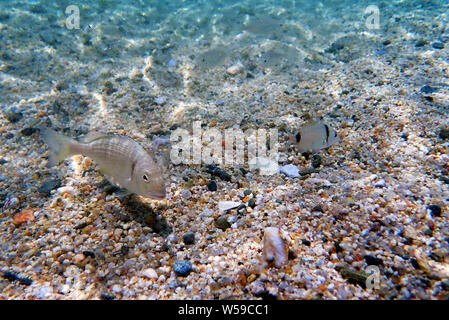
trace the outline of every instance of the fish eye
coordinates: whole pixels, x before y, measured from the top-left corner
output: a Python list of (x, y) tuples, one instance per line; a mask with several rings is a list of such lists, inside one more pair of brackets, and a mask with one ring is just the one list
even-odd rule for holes
[(143, 176), (142, 177), (145, 182), (149, 182), (149, 178), (147, 174), (143, 174)]

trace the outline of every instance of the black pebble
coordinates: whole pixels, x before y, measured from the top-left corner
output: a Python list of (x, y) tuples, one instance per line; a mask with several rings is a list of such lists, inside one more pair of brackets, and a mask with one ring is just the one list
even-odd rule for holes
[(15, 123), (22, 119), (23, 115), (21, 112), (17, 112), (13, 109), (14, 110), (9, 110), (4, 114), (7, 120), (12, 123)]
[(432, 47), (436, 49), (442, 49), (444, 48), (444, 44), (440, 42), (436, 42), (432, 44)]
[(7, 160), (1, 159), (0, 160), (0, 165), (2, 165), (8, 162)]
[(110, 293), (106, 293), (108, 292), (104, 293), (101, 293), (100, 298), (103, 300), (112, 300), (116, 298), (116, 296)]
[(217, 185), (215, 180), (211, 180), (207, 186), (208, 190), (211, 191), (217, 191)]
[(91, 251), (86, 251), (88, 250), (84, 251), (83, 250), (83, 255), (87, 257), (90, 257), (95, 258), (95, 253)]
[(20, 133), (24, 136), (30, 136), (36, 132), (37, 130), (36, 128), (28, 127), (29, 128), (25, 128), (20, 131)]
[(313, 207), (311, 211), (314, 212), (320, 212), (324, 213), (324, 211), (321, 206), (322, 205), (315, 205), (317, 206)]
[(321, 156), (317, 155), (313, 155), (312, 160), (312, 166), (313, 168), (317, 168), (321, 166), (322, 160)]
[(19, 279), (19, 276), (14, 273), (10, 271), (6, 271), (3, 275), (3, 279), (4, 278), (10, 281), (14, 281)]
[(367, 264), (370, 265), (381, 265), (383, 264), (383, 260), (380, 258), (375, 257), (371, 255), (365, 255), (364, 258)]
[(18, 279), (20, 284), (24, 285), (28, 285), (27, 286), (32, 284), (33, 281), (29, 278), (23, 277), (21, 277)]
[(302, 244), (307, 245), (305, 246), (310, 246), (311, 244), (311, 242), (310, 241), (305, 239), (301, 239)]
[(61, 180), (59, 179), (48, 179), (50, 180), (46, 180), (38, 189), (38, 192), (42, 194), (49, 195), (51, 191), (60, 187), (61, 185)]
[(415, 45), (415, 47), (421, 47), (427, 44), (429, 42), (425, 41), (427, 40), (421, 39), (417, 41)]
[(183, 240), (186, 245), (189, 245), (194, 244), (195, 240), (195, 236), (193, 232), (190, 232), (188, 233), (183, 236)]
[(420, 90), (421, 93), (428, 94), (438, 91), (437, 89), (432, 87), (428, 85), (424, 85), (426, 86), (423, 86)]
[(391, 44), (391, 40), (388, 39), (382, 42), (383, 45), (387, 45)]
[(410, 261), (411, 265), (416, 269), (420, 269), (419, 265), (416, 259), (415, 258), (411, 258)]
[(447, 128), (441, 128), (439, 132), (439, 137), (444, 140), (449, 139), (449, 129)]
[(231, 181), (231, 174), (230, 176), (227, 172), (220, 168), (215, 166), (216, 165), (212, 164), (207, 166), (206, 171), (211, 174), (215, 176), (217, 176), (223, 180), (227, 181)]
[(237, 213), (240, 214), (246, 214), (247, 212), (246, 206), (245, 204), (241, 204), (237, 209)]
[(254, 208), (256, 204), (255, 205), (255, 201), (254, 198), (251, 198), (248, 202), (248, 206), (252, 208)]
[(441, 216), (442, 210), (440, 206), (434, 204), (429, 206), (428, 206), (427, 210), (428, 208), (431, 212), (431, 215), (434, 216), (439, 217)]

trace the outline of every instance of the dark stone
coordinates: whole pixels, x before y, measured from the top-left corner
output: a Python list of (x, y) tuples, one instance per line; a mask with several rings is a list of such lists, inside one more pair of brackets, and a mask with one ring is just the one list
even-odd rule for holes
[(310, 246), (311, 244), (311, 242), (310, 241), (305, 239), (301, 239), (302, 244), (307, 245), (305, 246)]
[(180, 260), (175, 261), (172, 266), (173, 270), (176, 274), (176, 275), (184, 277), (188, 276), (193, 269), (190, 261)]
[(334, 242), (334, 245), (336, 253), (340, 253), (344, 251), (344, 249), (338, 244), (340, 243)]
[(12, 123), (16, 123), (17, 122), (23, 118), (23, 116), (22, 112), (18, 111), (20, 112), (15, 111), (15, 108), (12, 108), (4, 113), (4, 115), (8, 121)]
[(2, 165), (8, 162), (8, 161), (2, 158), (1, 160), (0, 158), (0, 165)]
[(10, 281), (14, 281), (19, 279), (19, 276), (14, 273), (10, 271), (6, 271), (3, 275), (3, 279), (4, 278)]
[(343, 278), (345, 278), (349, 283), (353, 284), (357, 284), (364, 288), (366, 287), (366, 282), (368, 278), (369, 275), (362, 272), (355, 272), (345, 268), (339, 271)]
[(434, 92), (436, 92), (439, 90), (436, 88), (432, 87), (428, 85), (423, 86), (420, 90), (420, 92), (426, 94), (430, 94)]
[(431, 96), (426, 96), (422, 97), (427, 101), (430, 102), (434, 102), (434, 98)]
[(416, 259), (414, 258), (412, 258), (409, 260), (411, 265), (416, 269), (420, 269), (420, 267)]
[(313, 168), (317, 168), (321, 166), (322, 160), (321, 156), (317, 155), (313, 155), (311, 163)]
[(382, 43), (383, 45), (387, 45), (391, 44), (391, 40), (387, 39), (388, 40), (384, 40)]
[(86, 257), (96, 258), (95, 257), (95, 253), (91, 251), (85, 250), (87, 251), (83, 251), (83, 255)]
[(254, 208), (256, 204), (255, 205), (255, 200), (256, 199), (252, 198), (248, 201), (248, 207)]
[(380, 258), (375, 257), (371, 255), (365, 255), (364, 258), (367, 264), (370, 265), (381, 265), (383, 264), (383, 260)]
[(449, 139), (449, 129), (447, 128), (441, 128), (439, 132), (439, 137), (444, 140), (445, 140)]
[(432, 45), (433, 48), (438, 49), (443, 49), (444, 47), (444, 43), (440, 42), (434, 42)]
[(215, 224), (216, 227), (222, 230), (226, 230), (226, 229), (231, 227), (231, 224), (228, 222), (226, 217), (221, 217), (217, 219), (214, 224)]
[(42, 194), (49, 195), (50, 195), (51, 191), (60, 187), (61, 185), (61, 180), (59, 179), (48, 179), (39, 187), (37, 191)]
[(432, 216), (440, 217), (442, 213), (442, 210), (440, 206), (434, 204), (427, 207), (427, 209), (429, 209)]
[(217, 167), (213, 164), (207, 166), (206, 171), (214, 176), (218, 176), (221, 179), (225, 181), (231, 181), (231, 175), (230, 175), (225, 171), (218, 167)]
[(120, 254), (123, 256), (127, 256), (127, 255), (129, 252), (129, 247), (127, 245), (123, 245), (120, 250)]
[(428, 44), (428, 41), (424, 39), (420, 39), (416, 42), (415, 47), (422, 47), (427, 44)]
[(195, 240), (195, 234), (192, 232), (190, 232), (188, 233), (183, 236), (183, 240), (186, 245), (189, 245), (194, 244)]
[(246, 206), (245, 204), (241, 204), (237, 209), (237, 213), (240, 214), (246, 214), (247, 212)]
[(27, 286), (32, 284), (33, 281), (29, 278), (25, 277), (21, 277), (18, 279), (20, 284), (24, 285), (28, 285)]
[(104, 292), (100, 294), (100, 299), (105, 300), (112, 300), (116, 298), (116, 296), (112, 294), (107, 292)]
[(253, 192), (251, 190), (247, 189), (245, 190), (244, 191), (244, 195), (247, 196), (251, 194)]
[(319, 212), (324, 213), (324, 211), (321, 206), (322, 205), (316, 205), (316, 206), (312, 208), (311, 212)]
[(33, 134), (37, 131), (37, 128), (36, 128), (29, 127), (25, 128), (20, 131), (23, 136), (31, 136)]
[(211, 180), (207, 186), (208, 190), (214, 192), (212, 191), (217, 191), (217, 185), (215, 180)]

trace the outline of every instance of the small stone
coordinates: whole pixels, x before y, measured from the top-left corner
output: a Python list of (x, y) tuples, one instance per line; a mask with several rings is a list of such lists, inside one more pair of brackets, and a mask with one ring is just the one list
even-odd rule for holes
[(39, 187), (37, 191), (42, 194), (49, 195), (51, 191), (60, 187), (61, 185), (61, 180), (59, 179), (48, 179)]
[(238, 207), (240, 204), (240, 202), (230, 201), (219, 201), (218, 206), (219, 211), (221, 212), (225, 212)]
[(365, 255), (364, 258), (367, 264), (370, 265), (381, 265), (383, 264), (383, 260), (380, 258), (375, 257), (371, 255)]
[(155, 270), (151, 268), (144, 269), (141, 273), (142, 276), (149, 279), (157, 279), (158, 277), (158, 275), (156, 271)]
[(190, 199), (192, 196), (191, 192), (189, 191), (191, 190), (186, 189), (182, 191), (182, 197), (185, 199)]
[(175, 61), (172, 57), (168, 62), (168, 64), (167, 64), (169, 68), (173, 68), (176, 67), (177, 64), (176, 59)]
[(366, 286), (367, 280), (369, 275), (362, 272), (355, 272), (345, 268), (339, 271), (343, 278), (347, 279), (349, 283), (356, 284), (360, 285), (363, 288), (367, 287)]
[(321, 156), (317, 155), (313, 155), (311, 163), (313, 168), (317, 168), (321, 166), (322, 160)]
[(211, 191), (217, 191), (217, 185), (215, 180), (211, 180), (207, 186), (208, 190)]
[(288, 259), (288, 248), (287, 244), (285, 240), (282, 236), (279, 228), (272, 227), (268, 227), (264, 230), (263, 249), (263, 255), (264, 259), (269, 265), (273, 265), (278, 268), (282, 267), (287, 263)]
[(226, 71), (229, 75), (234, 76), (244, 71), (244, 66), (240, 64), (236, 64), (228, 68)]
[(424, 39), (420, 39), (415, 43), (415, 47), (421, 47), (429, 43), (428, 42), (428, 41)]
[(324, 211), (322, 207), (320, 206), (322, 205), (317, 205), (313, 207), (311, 211), (312, 212), (319, 212), (324, 213)]
[(247, 196), (253, 193), (252, 192), (252, 191), (248, 189), (244, 190), (244, 195)]
[(254, 209), (254, 208), (256, 204), (255, 205), (255, 200), (256, 199), (252, 198), (248, 201), (248, 207), (249, 207), (253, 209)]
[(174, 262), (172, 266), (173, 271), (179, 276), (184, 277), (188, 276), (193, 269), (190, 261), (180, 260), (178, 260)]
[(4, 115), (9, 122), (14, 123), (15, 123), (21, 120), (23, 116), (22, 112), (18, 111), (17, 112), (15, 108), (12, 108), (10, 109), (4, 113)]
[(387, 45), (391, 44), (391, 40), (389, 39), (385, 40), (381, 43), (386, 46)]
[(237, 213), (242, 215), (247, 213), (247, 209), (245, 204), (241, 204), (237, 209)]
[(37, 130), (36, 128), (28, 127), (23, 129), (19, 132), (24, 136), (30, 136), (36, 132)]
[(186, 245), (189, 245), (194, 244), (195, 240), (195, 234), (192, 232), (190, 232), (188, 233), (183, 236), (183, 240)]
[(429, 206), (428, 205), (427, 209), (430, 210), (431, 215), (435, 217), (436, 215), (436, 217), (440, 217), (442, 213), (442, 210), (440, 206), (434, 204)]
[(449, 139), (449, 129), (447, 128), (441, 128), (439, 132), (439, 137), (444, 140), (445, 140)]
[(310, 241), (305, 239), (301, 239), (302, 244), (307, 245), (305, 246), (310, 246), (311, 244), (311, 242)]
[(17, 227), (25, 223), (30, 222), (35, 220), (34, 214), (34, 210), (30, 209), (25, 209), (27, 210), (24, 210), (14, 216), (13, 221), (14, 226)]
[(444, 47), (444, 43), (440, 42), (434, 42), (432, 45), (433, 48), (438, 49), (443, 49)]
[(300, 176), (298, 167), (297, 166), (292, 164), (288, 164), (288, 165), (283, 166), (280, 168), (280, 172), (286, 175), (291, 178), (297, 178)]
[(166, 103), (167, 99), (165, 96), (160, 96), (162, 97), (158, 97), (154, 99), (154, 102), (158, 105), (164, 105)]
[(112, 300), (116, 298), (116, 296), (112, 294), (107, 292), (104, 292), (100, 294), (100, 299), (105, 300)]
[(226, 230), (226, 229), (231, 227), (231, 224), (228, 222), (226, 217), (220, 217), (215, 221), (214, 225), (218, 228), (222, 230)]
[(424, 86), (420, 89), (420, 92), (426, 94), (430, 94), (439, 90), (435, 88), (428, 85), (426, 85)]
[(231, 181), (231, 175), (230, 175), (225, 171), (217, 167), (213, 164), (206, 166), (206, 171), (211, 174), (220, 178), (225, 181)]

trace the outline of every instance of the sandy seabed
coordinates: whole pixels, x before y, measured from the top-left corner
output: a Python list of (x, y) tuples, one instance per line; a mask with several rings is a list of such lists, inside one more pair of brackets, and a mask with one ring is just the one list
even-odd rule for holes
[[(449, 295), (449, 233), (447, 216), (449, 171), (447, 110), (449, 106), (447, 4), (443, 1), (397, 1), (379, 3), (380, 29), (367, 29), (363, 12), (370, 2), (326, 1), (310, 4), (306, 1), (224, 2), (201, 1), (143, 5), (139, 0), (123, 4), (115, 1), (79, 2), (81, 28), (70, 30), (65, 27), (67, 2), (7, 2), (0, 3), (0, 216), (0, 298), (9, 299), (447, 299)], [(175, 128), (191, 129), (193, 121), (201, 121), (203, 128), (278, 129), (280, 144), (279, 166), (295, 164), (303, 175), (295, 179), (282, 174), (264, 176), (245, 165), (219, 167), (225, 174), (216, 174), (204, 165), (169, 165), (167, 172), (167, 199), (159, 202), (139, 197), (125, 198), (103, 178), (92, 161), (79, 155), (53, 167), (47, 168), (48, 150), (39, 137), (38, 127), (45, 124), (76, 138), (96, 129), (128, 135), (149, 149), (156, 138), (168, 138)], [(299, 153), (287, 140), (306, 121), (321, 118), (340, 134), (341, 142), (319, 152), (321, 162), (312, 169), (312, 157)], [(279, 227), (288, 237), (289, 259), (285, 267), (263, 266), (263, 232), (266, 227)], [(374, 288), (366, 288), (369, 265), (379, 272), (379, 285)], [(244, 205), (222, 213), (218, 211), (219, 201), (234, 201)], [(216, 181), (217, 191), (209, 191), (212, 178)]]

